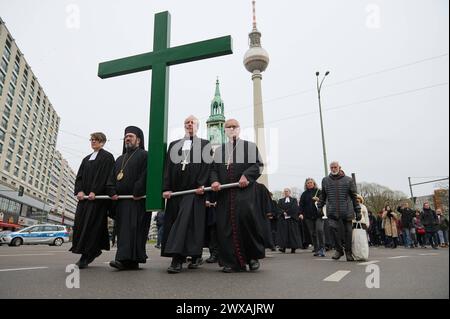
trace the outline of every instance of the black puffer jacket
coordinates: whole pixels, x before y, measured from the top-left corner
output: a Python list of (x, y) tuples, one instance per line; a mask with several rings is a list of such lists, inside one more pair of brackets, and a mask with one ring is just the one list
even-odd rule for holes
[(326, 205), (326, 212), (327, 216), (333, 219), (338, 219), (351, 220), (355, 218), (354, 213), (359, 214), (361, 209), (356, 196), (357, 195), (356, 186), (351, 177), (346, 176), (344, 172), (340, 171), (338, 175), (335, 176), (331, 174), (322, 180), (322, 192), (318, 204), (318, 208), (321, 209)]

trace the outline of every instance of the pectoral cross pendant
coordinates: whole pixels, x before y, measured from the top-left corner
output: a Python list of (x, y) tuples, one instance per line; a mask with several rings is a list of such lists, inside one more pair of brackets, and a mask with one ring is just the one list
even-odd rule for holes
[(185, 171), (186, 166), (188, 163), (185, 159), (182, 163), (181, 161), (182, 167), (182, 171)]

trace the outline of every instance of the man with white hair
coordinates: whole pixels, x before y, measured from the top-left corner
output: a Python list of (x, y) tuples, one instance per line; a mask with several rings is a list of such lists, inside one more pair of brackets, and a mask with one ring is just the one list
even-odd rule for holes
[[(173, 274), (181, 272), (183, 263), (186, 262), (186, 257), (191, 256), (192, 260), (188, 266), (189, 269), (196, 269), (203, 262), (201, 258), (205, 236), (206, 214), (204, 187), (209, 181), (210, 168), (212, 161), (211, 145), (208, 141), (197, 137), (198, 125), (198, 119), (191, 115), (184, 121), (185, 137), (170, 144), (168, 149), (164, 174), (163, 197), (167, 200), (164, 219), (164, 228), (161, 249), (161, 256), (172, 257), (172, 261), (167, 271)], [(196, 193), (174, 197), (171, 196), (172, 192), (181, 191), (191, 189), (196, 189)]]
[[(256, 144), (240, 139), (240, 126), (238, 120), (230, 119), (225, 122), (225, 132), (229, 141), (215, 150), (213, 167), (211, 174), (212, 189), (218, 193), (216, 215), (217, 232), (219, 247), (219, 265), (223, 266), (222, 271), (226, 273), (245, 271), (248, 263), (250, 271), (257, 271), (260, 266), (259, 260), (265, 257), (264, 234), (258, 214), (262, 213), (258, 211), (256, 202), (257, 198), (256, 194), (257, 188), (256, 181), (262, 173), (263, 165)], [(240, 188), (233, 188), (220, 191), (221, 185), (238, 182)]]
[[(342, 237), (344, 238), (345, 252), (347, 261), (354, 261), (351, 250), (352, 242), (352, 220), (361, 221), (361, 208), (357, 200), (357, 193), (356, 186), (352, 178), (346, 175), (337, 161), (333, 161), (330, 165), (330, 175), (322, 179), (322, 190), (319, 201), (317, 206), (320, 211), (326, 205), (328, 219), (332, 234), (334, 238), (336, 247), (336, 253), (332, 258), (337, 260), (344, 255), (344, 250), (342, 244)], [(343, 225), (343, 235), (341, 230)], [(353, 208), (348, 206), (353, 205)]]

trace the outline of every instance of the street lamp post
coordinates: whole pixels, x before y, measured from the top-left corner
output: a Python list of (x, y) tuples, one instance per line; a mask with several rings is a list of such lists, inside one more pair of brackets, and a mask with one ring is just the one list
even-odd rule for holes
[(316, 72), (317, 87), (319, 106), (320, 121), (321, 129), (322, 142), (323, 152), (323, 158), (324, 162), (325, 176), (328, 176), (328, 171), (327, 160), (325, 142), (322, 113), (321, 104), (321, 95), (320, 95), (323, 82), (324, 82), (325, 78), (331, 72), (327, 71), (326, 72), (319, 84), (319, 72)]

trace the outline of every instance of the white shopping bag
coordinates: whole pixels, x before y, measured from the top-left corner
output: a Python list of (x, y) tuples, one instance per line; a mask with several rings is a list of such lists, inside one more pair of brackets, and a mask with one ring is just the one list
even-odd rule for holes
[(355, 260), (360, 261), (364, 261), (368, 260), (369, 254), (369, 248), (367, 234), (366, 230), (362, 229), (361, 222), (357, 222), (353, 225), (356, 225), (354, 229), (352, 231), (352, 253)]

